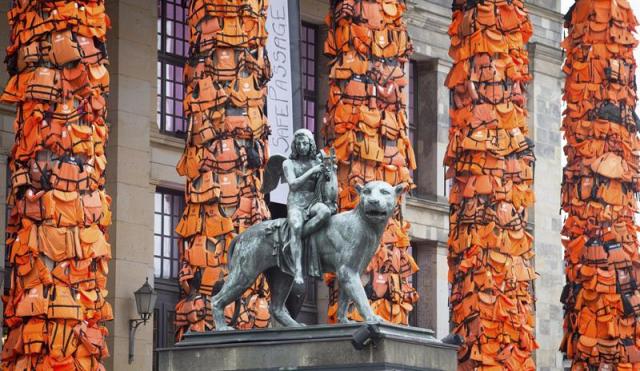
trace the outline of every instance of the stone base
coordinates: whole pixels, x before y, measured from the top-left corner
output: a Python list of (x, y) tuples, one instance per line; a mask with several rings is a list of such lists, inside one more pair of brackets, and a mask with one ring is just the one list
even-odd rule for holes
[[(297, 370), (301, 369), (326, 370), (456, 370), (456, 347), (444, 344), (434, 338), (430, 330), (386, 324), (367, 324), (360, 323), (344, 325), (322, 325), (299, 328), (278, 328), (242, 331), (232, 331), (188, 334), (175, 348), (160, 350), (158, 366), (161, 371), (248, 370)], [(357, 350), (351, 342), (358, 330), (356, 336), (369, 333), (372, 342), (361, 350)]]

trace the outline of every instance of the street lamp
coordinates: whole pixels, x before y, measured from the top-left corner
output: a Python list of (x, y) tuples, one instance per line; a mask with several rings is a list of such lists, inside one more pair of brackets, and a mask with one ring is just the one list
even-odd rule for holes
[(129, 319), (129, 352), (128, 363), (131, 364), (134, 358), (134, 344), (136, 329), (142, 324), (146, 324), (147, 320), (149, 320), (153, 312), (157, 298), (157, 294), (148, 282), (148, 278), (147, 276), (145, 283), (137, 290), (134, 293), (137, 311), (140, 318), (138, 319)]

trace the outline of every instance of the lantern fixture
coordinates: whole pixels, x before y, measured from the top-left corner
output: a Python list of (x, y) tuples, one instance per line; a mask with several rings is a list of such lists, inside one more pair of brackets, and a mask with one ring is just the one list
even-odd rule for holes
[(133, 362), (134, 356), (135, 334), (138, 327), (142, 324), (146, 324), (151, 317), (154, 310), (157, 298), (157, 294), (153, 288), (149, 283), (147, 276), (145, 283), (137, 290), (134, 293), (137, 311), (140, 318), (136, 319), (129, 319), (129, 352), (128, 363), (130, 364)]

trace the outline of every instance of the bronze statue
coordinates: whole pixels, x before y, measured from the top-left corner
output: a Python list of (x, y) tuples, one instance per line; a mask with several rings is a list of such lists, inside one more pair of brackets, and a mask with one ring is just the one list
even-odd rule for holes
[(303, 274), (318, 278), (323, 272), (335, 272), (340, 288), (338, 318), (340, 322), (347, 323), (347, 309), (349, 301), (353, 300), (361, 316), (367, 321), (382, 322), (381, 318), (373, 313), (360, 280), (360, 276), (377, 249), (389, 218), (392, 214), (399, 196), (404, 190), (402, 184), (394, 187), (385, 182), (375, 181), (356, 188), (360, 196), (360, 202), (354, 210), (335, 214), (337, 207), (337, 183), (335, 157), (333, 152), (328, 155), (316, 151), (313, 138), (308, 130), (302, 129), (295, 133), (292, 154), (288, 160), (281, 156), (273, 156), (266, 168), (263, 191), (268, 192), (276, 187), (280, 179), (289, 182), (291, 192), (288, 197), (288, 217), (256, 224), (234, 238), (229, 249), (229, 274), (222, 288), (212, 299), (214, 321), (217, 330), (228, 330), (233, 329), (225, 323), (224, 308), (239, 297), (254, 281), (259, 274), (264, 272), (271, 288), (271, 301), (270, 310), (273, 318), (284, 326), (302, 326), (294, 320), (286, 306), (287, 299), (292, 291), (302, 291)]
[(308, 129), (299, 129), (295, 134), (290, 158), (284, 161), (282, 165), (284, 178), (290, 189), (287, 200), (287, 219), (290, 230), (290, 237), (289, 242), (294, 261), (294, 284), (303, 285), (302, 257), (303, 243), (303, 225), (308, 224), (308, 230), (314, 230), (328, 219), (332, 213), (330, 207), (318, 200), (318, 178), (326, 171), (320, 154), (317, 150), (313, 135)]

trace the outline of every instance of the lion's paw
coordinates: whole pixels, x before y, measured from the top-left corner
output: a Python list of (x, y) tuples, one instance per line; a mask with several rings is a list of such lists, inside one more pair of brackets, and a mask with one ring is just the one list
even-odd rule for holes
[(234, 328), (230, 326), (226, 325), (223, 325), (215, 328), (216, 331), (230, 331), (234, 330)]
[(354, 323), (356, 322), (349, 319), (345, 316), (345, 317), (339, 319), (339, 322), (342, 324), (349, 324)]

